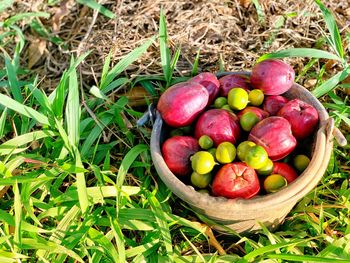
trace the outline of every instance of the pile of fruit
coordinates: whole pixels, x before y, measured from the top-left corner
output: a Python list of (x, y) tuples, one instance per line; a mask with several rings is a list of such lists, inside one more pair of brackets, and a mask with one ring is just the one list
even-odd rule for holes
[(250, 198), (258, 194), (273, 193), (285, 187), (298, 177), (306, 168), (310, 161), (303, 146), (311, 144), (305, 142), (313, 136), (318, 125), (318, 112), (314, 107), (299, 99), (288, 100), (283, 94), (292, 87), (295, 74), (293, 69), (287, 64), (279, 60), (266, 60), (256, 64), (253, 68), (250, 76), (233, 74), (225, 76), (219, 79), (212, 73), (202, 73), (183, 83), (175, 84), (164, 92), (158, 102), (157, 108), (166, 124), (171, 128), (168, 139), (162, 144), (162, 153), (165, 161), (171, 172), (186, 183), (191, 183), (197, 190), (209, 192), (215, 196), (223, 196), (229, 198)]

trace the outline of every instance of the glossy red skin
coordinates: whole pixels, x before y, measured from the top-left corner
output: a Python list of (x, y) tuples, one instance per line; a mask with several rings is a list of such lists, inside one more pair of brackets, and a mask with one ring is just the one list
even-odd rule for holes
[(228, 96), (229, 91), (233, 88), (242, 88), (248, 91), (250, 88), (249, 83), (249, 79), (247, 76), (241, 75), (227, 75), (219, 79), (220, 87), (220, 95), (226, 97)]
[(240, 111), (237, 115), (238, 118), (240, 119), (242, 115), (246, 113), (247, 112), (251, 112), (255, 113), (260, 120), (267, 118), (269, 115), (269, 113), (257, 107), (251, 106), (247, 106), (246, 108)]
[(297, 173), (291, 166), (286, 163), (278, 162), (274, 162), (274, 168), (272, 173), (275, 174), (279, 174), (284, 177), (287, 181), (288, 184), (298, 178), (298, 174)]
[(253, 67), (250, 79), (251, 84), (254, 88), (259, 89), (263, 91), (265, 95), (278, 95), (282, 94), (292, 87), (294, 81), (295, 73), (292, 67), (280, 60), (264, 60)]
[(281, 117), (273, 116), (274, 117), (269, 117), (261, 121), (255, 125), (248, 136), (248, 140), (254, 142), (258, 145), (264, 147), (267, 152), (269, 157), (272, 161), (276, 161), (281, 159), (285, 157), (295, 149), (297, 142), (294, 136), (292, 135), (291, 126), (287, 120)]
[(254, 169), (241, 162), (237, 162), (224, 165), (217, 173), (213, 181), (212, 186), (212, 191), (215, 196), (222, 196), (228, 198), (242, 198), (246, 199), (250, 198), (254, 196), (258, 193), (260, 189), (260, 185), (258, 177)]
[(189, 175), (192, 171), (191, 167), (190, 158), (193, 154), (200, 150), (198, 142), (195, 138), (188, 136), (175, 136), (168, 139), (163, 143), (162, 148), (163, 157), (167, 165), (171, 172), (180, 177), (183, 176)]
[(214, 101), (218, 94), (220, 89), (220, 84), (215, 74), (208, 72), (203, 72), (205, 73), (200, 73), (200, 74), (194, 77), (189, 81), (192, 82), (198, 83), (205, 87), (208, 91), (209, 95), (208, 105), (212, 103)]
[(277, 115), (278, 111), (288, 102), (288, 99), (282, 96), (278, 95), (272, 95), (270, 96), (266, 96), (266, 97), (263, 104), (263, 109), (268, 112), (271, 116)]
[(239, 121), (236, 115), (226, 110), (222, 109), (212, 109), (203, 113), (199, 118), (196, 124), (195, 129), (195, 138), (199, 139), (203, 135), (208, 135), (213, 141), (215, 146), (217, 146), (222, 142), (226, 142), (224, 141), (230, 142), (234, 144), (239, 140), (240, 136), (240, 130)]
[(290, 101), (283, 106), (278, 113), (278, 117), (279, 116), (283, 117), (288, 120), (291, 125), (292, 130), (293, 134), (298, 140), (306, 138), (314, 132), (317, 126), (319, 117), (318, 118), (318, 113), (316, 109), (311, 105), (305, 102), (298, 99), (295, 99)]
[(183, 82), (174, 85), (167, 89), (161, 96), (157, 105), (157, 108), (161, 115), (164, 121), (169, 125), (173, 127), (183, 127), (188, 125), (192, 123), (195, 118), (201, 113), (208, 104), (209, 94), (206, 88), (201, 85), (197, 83)]

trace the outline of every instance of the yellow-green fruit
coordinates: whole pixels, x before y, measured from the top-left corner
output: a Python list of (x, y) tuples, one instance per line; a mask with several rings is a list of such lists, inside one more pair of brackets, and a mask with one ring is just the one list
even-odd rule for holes
[(214, 103), (214, 107), (220, 109), (218, 108), (222, 108), (225, 105), (227, 104), (227, 98), (225, 97), (219, 97), (215, 99)]
[(246, 164), (254, 169), (259, 169), (266, 165), (266, 164), (268, 161), (268, 155), (266, 151), (262, 146), (257, 145), (252, 147), (251, 147), (246, 155), (245, 160), (245, 162)]
[(258, 89), (254, 89), (250, 91), (248, 95), (249, 103), (254, 106), (259, 106), (263, 103), (264, 99), (264, 94), (262, 90)]
[(212, 175), (210, 173), (204, 174), (199, 174), (195, 172), (194, 171), (191, 175), (191, 182), (193, 186), (200, 188), (206, 188), (208, 186), (212, 179)]
[(293, 160), (294, 167), (300, 172), (302, 172), (306, 169), (310, 162), (310, 159), (305, 155), (297, 155)]
[(266, 179), (264, 181), (264, 189), (265, 189), (267, 193), (271, 193), (276, 192), (282, 188), (286, 187), (287, 185), (287, 181), (284, 177), (279, 174), (273, 174), (266, 177)]
[(216, 150), (216, 160), (221, 163), (223, 164), (230, 163), (235, 159), (236, 155), (236, 149), (234, 145), (232, 143), (228, 142), (223, 142), (219, 144)]
[(216, 161), (216, 148), (211, 148), (207, 150), (214, 158)]
[(215, 162), (214, 158), (209, 152), (205, 151), (199, 151), (192, 156), (191, 161), (192, 169), (196, 172), (200, 174), (204, 174), (209, 173), (211, 172), (215, 164)]
[(199, 189), (198, 192), (204, 194), (209, 194), (209, 191), (206, 189)]
[(265, 176), (269, 175), (273, 172), (274, 166), (272, 160), (268, 159), (268, 160), (265, 165), (261, 168), (256, 170), (259, 175)]
[(247, 91), (242, 88), (234, 88), (230, 90), (228, 94), (228, 103), (231, 108), (235, 110), (241, 110), (245, 108), (247, 106), (248, 102), (248, 95)]
[(260, 120), (256, 114), (252, 112), (247, 112), (243, 114), (240, 119), (240, 124), (243, 130), (249, 132)]
[(201, 148), (206, 150), (212, 147), (213, 145), (213, 140), (207, 135), (202, 135), (199, 139), (198, 141), (199, 145)]
[(237, 148), (237, 155), (239, 159), (243, 162), (245, 161), (245, 158), (247, 154), (251, 147), (252, 147), (256, 145), (254, 142), (250, 141), (244, 141), (239, 144)]

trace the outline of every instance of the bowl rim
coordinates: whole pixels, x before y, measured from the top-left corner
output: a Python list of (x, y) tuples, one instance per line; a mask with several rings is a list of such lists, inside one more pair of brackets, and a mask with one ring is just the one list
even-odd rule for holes
[[(305, 88), (295, 82), (291, 89), (283, 94), (289, 96), (293, 95), (292, 91), (298, 93), (303, 94), (303, 100), (311, 101), (313, 106), (317, 109), (319, 116), (319, 124), (314, 143), (315, 147), (313, 153), (309, 166), (305, 170), (298, 178), (285, 188), (277, 192), (265, 195), (256, 196), (250, 199), (241, 199), (243, 198), (230, 199), (223, 197), (217, 197), (207, 194), (199, 193), (191, 186), (185, 184), (175, 175), (168, 168), (162, 156), (160, 144), (159, 140), (163, 125), (163, 121), (159, 113), (157, 112), (155, 121), (151, 137), (151, 155), (157, 171), (162, 180), (173, 193), (186, 202), (198, 208), (206, 209), (207, 205), (214, 205), (215, 209), (249, 209), (258, 210), (264, 207), (268, 207), (279, 206), (287, 202), (296, 202), (309, 192), (316, 186), (323, 175), (330, 159), (330, 155), (333, 148), (333, 142), (330, 140), (331, 134), (326, 134), (329, 116), (322, 104)], [(245, 75), (249, 77), (250, 73), (245, 71), (237, 72), (221, 72), (216, 75), (220, 77), (228, 75)]]

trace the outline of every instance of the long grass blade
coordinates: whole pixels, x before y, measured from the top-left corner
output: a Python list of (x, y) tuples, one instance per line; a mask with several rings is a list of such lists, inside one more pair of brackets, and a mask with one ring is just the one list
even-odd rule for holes
[(159, 30), (159, 39), (161, 60), (161, 64), (163, 69), (163, 73), (168, 84), (170, 82), (171, 78), (171, 57), (170, 50), (168, 46), (168, 39), (166, 21), (165, 15), (164, 14), (162, 9), (160, 13)]
[(83, 4), (95, 10), (96, 10), (105, 16), (111, 19), (113, 19), (115, 18), (115, 14), (105, 7), (93, 0), (77, 0), (78, 3)]
[(107, 75), (104, 82), (102, 83), (101, 81), (101, 87), (100, 87), (105, 93), (105, 89), (114, 79), (117, 76), (122, 72), (131, 64), (138, 59), (141, 55), (145, 53), (154, 40), (154, 37), (153, 37), (140, 46), (129, 53), (112, 68)]
[(5, 134), (5, 128), (7, 113), (7, 108), (5, 108), (2, 113), (0, 117), (0, 140)]
[(22, 96), (20, 87), (19, 82), (17, 78), (16, 69), (12, 63), (11, 62), (10, 58), (6, 55), (5, 56), (5, 60), (6, 70), (8, 78), (9, 88), (10, 86), (10, 92), (11, 92), (14, 99), (19, 102), (23, 102), (23, 96)]
[(11, 98), (5, 95), (1, 94), (0, 95), (0, 104), (27, 117), (35, 119), (38, 123), (44, 124), (46, 125), (50, 125), (49, 120), (46, 116), (31, 108), (22, 104)]
[(21, 198), (17, 182), (14, 185), (14, 202), (15, 222), (15, 231), (14, 235), (15, 247), (19, 247), (21, 246), (22, 230), (21, 232), (22, 226), (22, 209)]
[(339, 61), (341, 61), (341, 58), (329, 52), (317, 49), (309, 48), (290, 48), (292, 49), (287, 49), (271, 53), (265, 54), (258, 59), (257, 63), (267, 59), (273, 59), (291, 57), (301, 57), (320, 58), (331, 59)]
[(90, 228), (88, 232), (89, 237), (95, 242), (95, 244), (103, 249), (105, 254), (109, 255), (111, 260), (112, 260), (117, 263), (120, 262), (119, 259), (118, 253), (115, 248), (113, 244), (101, 233), (95, 229), (94, 228)]
[(349, 259), (329, 258), (313, 256), (305, 255), (300, 255), (282, 254), (271, 254), (266, 256), (269, 258), (274, 259), (279, 259), (296, 262), (319, 262), (328, 263), (332, 262), (337, 263), (350, 263), (350, 261)]
[(312, 92), (313, 95), (318, 98), (321, 97), (326, 94), (332, 90), (342, 81), (349, 76), (350, 72), (350, 67), (349, 67), (338, 73), (323, 83), (319, 86), (315, 88)]
[(330, 37), (331, 43), (329, 44), (331, 44), (334, 50), (338, 55), (340, 58), (344, 58), (344, 52), (341, 39), (339, 30), (334, 17), (330, 11), (330, 10), (326, 8), (320, 0), (315, 0), (316, 4), (318, 5), (321, 10), (323, 14), (324, 20), (330, 33), (331, 39)]
[(4, 26), (8, 27), (12, 25), (18, 21), (21, 20), (29, 18), (38, 17), (49, 18), (50, 16), (50, 14), (45, 12), (29, 12), (25, 13), (22, 13), (12, 16), (4, 21)]

